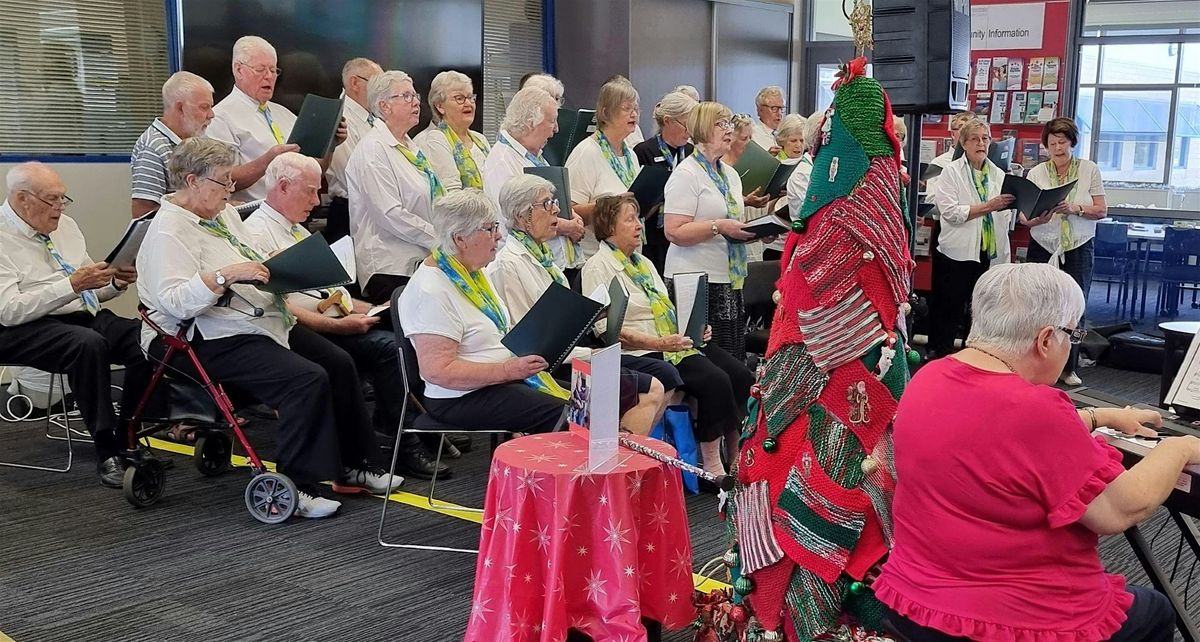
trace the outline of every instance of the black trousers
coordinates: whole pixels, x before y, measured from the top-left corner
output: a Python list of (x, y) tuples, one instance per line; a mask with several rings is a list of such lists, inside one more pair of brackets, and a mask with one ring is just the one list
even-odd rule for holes
[(539, 433), (550, 432), (564, 425), (566, 401), (538, 391), (521, 381), (484, 387), (457, 398), (426, 398), (425, 406), (432, 418), (467, 430), (478, 429), (510, 430), (527, 433)]
[(960, 323), (965, 321), (965, 336), (969, 335), (970, 325), (969, 303), (976, 282), (990, 266), (987, 257), (981, 257), (982, 261), (956, 261), (935, 250), (933, 254), (932, 287), (934, 296), (930, 311), (930, 331), (928, 348), (939, 357), (953, 352), (954, 343)]
[[(698, 410), (694, 431), (697, 440), (703, 442), (719, 439), (731, 430), (739, 430), (746, 414), (746, 402), (755, 377), (746, 365), (715, 344), (711, 342), (700, 350), (701, 354), (686, 357), (675, 367), (683, 381), (683, 389), (696, 399)], [(650, 353), (643, 357), (663, 358), (661, 353)]]
[(328, 243), (332, 243), (344, 237), (349, 235), (348, 208), (348, 199), (334, 196), (326, 209), (326, 226), (322, 232), (323, 236)]
[[(1089, 240), (1082, 245), (1064, 253), (1061, 268), (1076, 281), (1083, 293), (1085, 304), (1085, 313), (1079, 322), (1079, 327), (1083, 327), (1086, 319), (1086, 303), (1089, 297), (1094, 265), (1094, 240)], [(1049, 263), (1052, 254), (1031, 238), (1027, 253), (1027, 262)], [(1080, 346), (1076, 345), (1071, 348), (1068, 360), (1064, 368), (1064, 372), (1076, 372), (1080, 351)]]
[(296, 326), (290, 331), (289, 344), (294, 352), (320, 366), (326, 372), (332, 393), (329, 401), (333, 407), (342, 466), (359, 467), (379, 448), (364, 397), (355, 357), (350, 352), (324, 336), (304, 327)]
[(372, 276), (362, 289), (362, 299), (374, 305), (378, 305), (389, 302), (392, 294), (396, 287), (407, 284), (411, 277), (405, 276), (384, 274), (380, 273)]
[[(211, 378), (256, 401), (276, 409), (279, 415), (276, 458), (279, 470), (298, 484), (312, 484), (337, 478), (342, 469), (336, 419), (334, 415), (330, 377), (324, 368), (262, 335), (244, 335), (208, 340), (198, 336), (191, 343), (201, 363)], [(172, 361), (173, 366), (187, 373), (194, 371), (184, 355), (178, 353)], [(151, 343), (151, 353), (158, 359), (166, 351), (160, 339)]]
[(81, 415), (94, 440), (97, 457), (101, 461), (115, 455), (125, 445), (124, 426), (119, 424), (112, 405), (110, 364), (120, 364), (126, 367), (121, 402), (122, 419), (133, 412), (147, 385), (151, 370), (139, 345), (140, 322), (120, 317), (107, 310), (101, 310), (96, 316), (83, 312), (49, 316), (14, 327), (0, 327), (0, 362), (34, 368), (50, 372), (65, 372)]

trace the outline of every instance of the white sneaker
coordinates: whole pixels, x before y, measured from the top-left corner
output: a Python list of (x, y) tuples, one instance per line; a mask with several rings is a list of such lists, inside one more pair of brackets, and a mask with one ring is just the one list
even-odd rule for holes
[(300, 517), (314, 519), (322, 518), (331, 516), (335, 514), (341, 506), (340, 502), (313, 495), (303, 491), (298, 491), (299, 502), (294, 514)]
[(1074, 372), (1069, 372), (1060, 376), (1059, 381), (1067, 386), (1079, 386), (1083, 383), (1080, 377)]
[(381, 468), (368, 467), (360, 468), (345, 468), (340, 478), (332, 484), (334, 492), (347, 494), (364, 493), (379, 495), (387, 495), (399, 488), (404, 481), (404, 477), (398, 474), (391, 477), (391, 485), (388, 484), (389, 478), (387, 472)]

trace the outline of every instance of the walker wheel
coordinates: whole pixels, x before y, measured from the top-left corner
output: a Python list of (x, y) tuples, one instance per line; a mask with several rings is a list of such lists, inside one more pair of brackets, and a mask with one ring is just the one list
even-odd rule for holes
[(256, 520), (268, 524), (277, 524), (286, 521), (298, 507), (299, 497), (297, 488), (289, 478), (279, 473), (265, 472), (254, 477), (247, 486), (244, 496), (247, 509)]
[(218, 430), (209, 430), (201, 434), (196, 441), (194, 451), (194, 464), (198, 471), (205, 476), (217, 476), (229, 469), (231, 461), (232, 442), (226, 434)]
[(137, 508), (146, 507), (156, 503), (163, 493), (165, 488), (165, 473), (161, 462), (156, 459), (150, 458), (133, 463), (125, 469), (123, 481), (123, 489), (124, 495), (128, 502)]

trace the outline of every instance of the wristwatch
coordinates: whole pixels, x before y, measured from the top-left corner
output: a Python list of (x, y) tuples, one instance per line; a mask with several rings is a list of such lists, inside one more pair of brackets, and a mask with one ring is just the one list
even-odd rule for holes
[(227, 278), (219, 270), (215, 272), (215, 280), (216, 284), (220, 287), (225, 287), (227, 283)]
[(717, 222), (714, 221), (711, 225), (710, 228), (711, 232), (714, 237), (719, 235), (720, 234)]

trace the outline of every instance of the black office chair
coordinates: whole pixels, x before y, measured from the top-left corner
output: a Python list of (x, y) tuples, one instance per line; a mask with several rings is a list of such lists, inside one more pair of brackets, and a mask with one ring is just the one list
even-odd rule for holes
[(743, 288), (743, 300), (747, 321), (746, 348), (748, 352), (761, 356), (766, 353), (771, 324), (775, 312), (776, 304), (773, 298), (776, 283), (780, 275), (780, 260), (750, 262), (748, 266), (748, 273)]

